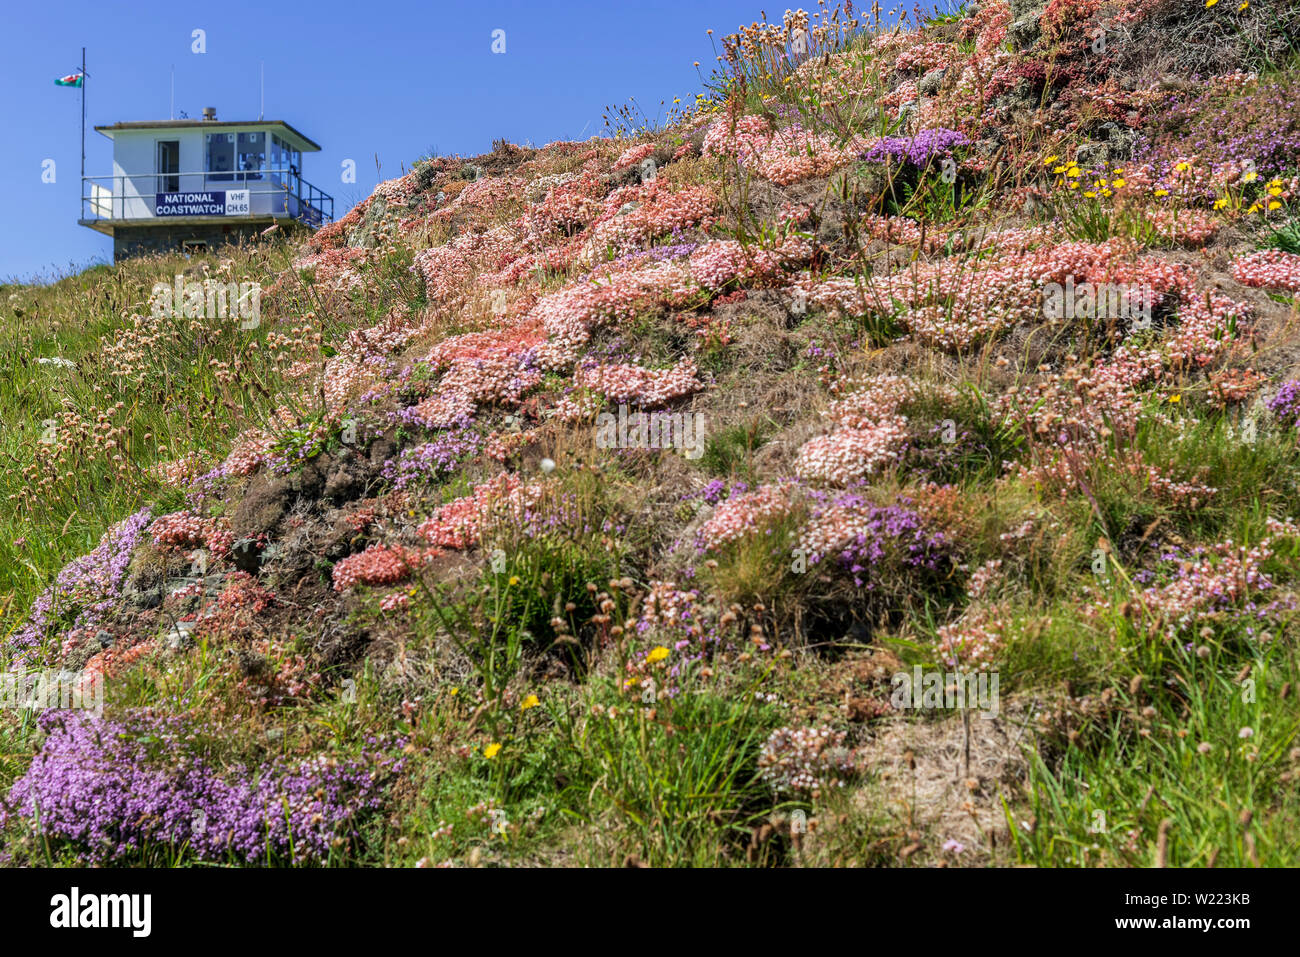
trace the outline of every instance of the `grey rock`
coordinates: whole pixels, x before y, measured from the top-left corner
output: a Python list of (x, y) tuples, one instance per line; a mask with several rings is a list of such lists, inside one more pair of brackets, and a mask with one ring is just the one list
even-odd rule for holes
[(1099, 128), (1101, 134), (1104, 138), (1109, 150), (1109, 159), (1115, 161), (1128, 158), (1131, 154), (1136, 141), (1137, 135), (1136, 131), (1126, 126), (1122, 126), (1113, 122), (1107, 122)]
[(1013, 22), (1008, 32), (1008, 38), (1018, 47), (1022, 49), (1032, 45), (1038, 40), (1041, 33), (1040, 24), (1041, 16), (1047, 4), (1042, 0), (1010, 0), (1010, 10)]
[(1037, 42), (1041, 34), (1040, 24), (1041, 14), (1035, 14), (1015, 21), (1008, 30), (1008, 37), (1017, 48), (1021, 50), (1027, 49)]
[(932, 96), (938, 93), (942, 86), (945, 75), (946, 77), (947, 67), (932, 70), (925, 74), (918, 83), (918, 92), (925, 96)]
[(170, 623), (166, 637), (167, 646), (171, 651), (178, 652), (186, 650), (194, 644), (192, 633), (196, 623), (188, 621), (175, 621)]
[(145, 610), (156, 608), (160, 605), (163, 599), (163, 589), (157, 585), (153, 586), (130, 588), (124, 590), (124, 599), (128, 605)]
[(1097, 170), (1107, 166), (1111, 160), (1111, 148), (1108, 143), (1094, 141), (1079, 146), (1076, 151), (1075, 159), (1079, 166), (1086, 170), (1092, 169)]

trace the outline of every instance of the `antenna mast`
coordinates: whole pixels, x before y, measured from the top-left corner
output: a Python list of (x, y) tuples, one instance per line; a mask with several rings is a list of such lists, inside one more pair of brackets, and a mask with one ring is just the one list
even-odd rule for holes
[(85, 97), (86, 85), (86, 60), (85, 49), (83, 46), (82, 51), (81, 84), (81, 104), (82, 108), (81, 125), (81, 176), (84, 183), (85, 171), (85, 129), (86, 107)]

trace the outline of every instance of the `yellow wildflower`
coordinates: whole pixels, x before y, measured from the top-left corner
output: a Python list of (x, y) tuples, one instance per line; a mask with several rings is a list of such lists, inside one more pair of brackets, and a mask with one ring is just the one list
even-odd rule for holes
[(494, 758), (501, 749), (502, 745), (494, 742), (490, 744), (485, 748), (484, 753), (485, 758), (489, 759)]
[(1161, 197), (1169, 195), (1169, 190), (1161, 188), (1163, 189), (1156, 189), (1154, 192), (1154, 196)]
[(1282, 205), (1279, 201), (1275, 200), (1271, 200), (1268, 205), (1268, 210), (1273, 211), (1280, 209)]
[(1118, 178), (1113, 181), (1112, 185), (1116, 188), (1122, 188), (1126, 185), (1126, 181), (1122, 178)]
[(521, 711), (525, 711), (537, 706), (541, 703), (535, 694), (530, 694), (523, 699), (520, 708)]
[(657, 646), (649, 652), (646, 658), (646, 662), (652, 664), (666, 659), (670, 653), (669, 649), (663, 646)]

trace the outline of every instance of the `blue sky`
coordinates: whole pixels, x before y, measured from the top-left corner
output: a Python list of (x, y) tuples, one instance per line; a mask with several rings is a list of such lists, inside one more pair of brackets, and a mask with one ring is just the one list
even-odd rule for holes
[[(111, 142), (89, 127), (120, 121), (168, 118), (171, 68), (175, 67), (175, 106), (196, 118), (210, 105), (224, 121), (258, 118), (260, 61), (265, 63), (265, 118), (285, 120), (324, 147), (304, 158), (304, 177), (334, 195), (339, 215), (431, 148), (442, 154), (485, 152), (495, 138), (542, 143), (600, 133), (602, 108), (634, 98), (653, 114), (660, 100), (691, 96), (700, 87), (692, 61), (708, 66), (714, 57), (706, 28), (720, 35), (758, 18), (763, 0), (655, 0), (649, 3), (530, 2), (524, 3), (348, 2), (262, 3), (228, 0), (212, 4), (68, 1), (8, 5), (0, 38), (3, 139), (0, 170), (0, 279), (39, 277), (111, 258), (111, 240), (79, 225), (80, 93), (52, 81), (79, 68), (82, 45), (88, 50), (86, 173), (93, 176), (111, 173)], [(341, 162), (356, 160), (357, 183), (341, 183)], [(494, 29), (506, 31), (506, 54), (491, 52)], [(195, 29), (206, 31), (206, 54), (191, 52)], [(42, 183), (42, 163), (54, 159), (56, 182)], [(786, 7), (766, 6), (770, 17), (779, 17)]]

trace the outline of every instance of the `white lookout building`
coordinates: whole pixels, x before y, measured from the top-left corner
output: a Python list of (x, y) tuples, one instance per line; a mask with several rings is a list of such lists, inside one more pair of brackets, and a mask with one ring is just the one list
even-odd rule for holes
[(83, 177), (81, 224), (113, 237), (115, 261), (147, 251), (200, 251), (252, 237), (275, 223), (296, 228), (316, 228), (333, 220), (333, 198), (302, 178), (302, 153), (320, 151), (319, 145), (282, 121), (218, 122), (213, 108), (206, 108), (203, 118), (149, 122), (123, 122), (94, 128), (114, 142), (113, 174)]

